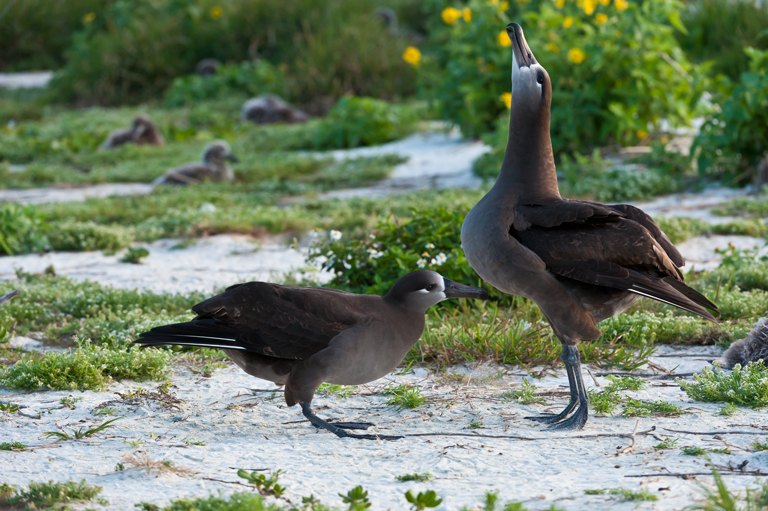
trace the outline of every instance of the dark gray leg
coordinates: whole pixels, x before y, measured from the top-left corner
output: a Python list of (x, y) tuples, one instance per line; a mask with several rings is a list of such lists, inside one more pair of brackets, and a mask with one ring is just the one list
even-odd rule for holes
[(541, 422), (547, 424), (552, 424), (561, 421), (566, 418), (579, 403), (579, 399), (574, 380), (574, 372), (573, 367), (565, 363), (565, 367), (569, 383), (570, 391), (570, 401), (566, 408), (561, 412), (557, 414), (551, 413), (545, 413), (534, 416), (527, 416), (523, 418)]
[[(580, 358), (577, 346), (572, 346), (563, 344), (563, 352), (561, 358), (568, 369), (570, 366), (574, 379), (570, 381), (572, 397), (576, 391), (576, 401), (579, 405), (575, 413), (567, 419), (552, 425), (549, 429), (564, 430), (579, 430), (583, 428), (587, 421), (588, 415), (589, 400), (583, 379), (580, 364)], [(573, 396), (569, 407), (571, 408), (574, 403)]]
[[(360, 425), (361, 423), (346, 423), (333, 424), (317, 417), (312, 411), (310, 405), (306, 403), (301, 404), (303, 414), (315, 427), (327, 430), (333, 433), (340, 438), (350, 437), (351, 438), (375, 440), (394, 440), (403, 438), (402, 436), (398, 436), (367, 434), (360, 435), (347, 432), (340, 424), (350, 425), (351, 424)], [(366, 429), (364, 428), (354, 428), (357, 429)]]
[[(549, 429), (568, 430), (581, 430), (587, 421), (589, 400), (583, 381), (580, 365), (580, 358), (577, 346), (562, 344), (563, 350), (561, 357), (564, 363), (568, 377), (571, 395), (569, 404), (560, 414), (545, 414), (526, 418), (553, 425)], [(578, 404), (578, 408), (573, 416), (567, 417)]]

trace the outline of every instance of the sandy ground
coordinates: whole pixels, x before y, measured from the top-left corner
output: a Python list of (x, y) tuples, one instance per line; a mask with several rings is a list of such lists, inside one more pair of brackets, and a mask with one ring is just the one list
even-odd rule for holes
[[(22, 395), (0, 390), (0, 399), (26, 405), (23, 415), (0, 415), (0, 439), (20, 442), (33, 448), (24, 452), (1, 452), (0, 480), (22, 485), (32, 480), (84, 479), (102, 487), (110, 509), (129, 510), (140, 500), (160, 504), (176, 498), (248, 490), (237, 484), (236, 468), (284, 470), (279, 482), (287, 487), (286, 497), (295, 503), (311, 493), (328, 504), (341, 505), (338, 495), (361, 483), (369, 492), (375, 509), (405, 509), (405, 491), (432, 489), (445, 499), (441, 509), (453, 510), (478, 504), (485, 491), (498, 491), (505, 500), (525, 501), (530, 510), (545, 510), (554, 502), (566, 509), (681, 509), (699, 495), (699, 483), (711, 483), (711, 476), (672, 477), (669, 473), (709, 473), (706, 458), (681, 455), (679, 447), (730, 448), (732, 454), (711, 454), (712, 462), (724, 469), (748, 462), (744, 470), (768, 470), (768, 461), (762, 453), (751, 452), (750, 443), (768, 435), (768, 419), (764, 412), (745, 409), (730, 418), (716, 415), (719, 406), (690, 401), (671, 379), (650, 380), (650, 389), (627, 394), (638, 399), (665, 399), (684, 407), (686, 414), (677, 418), (640, 418), (638, 432), (655, 431), (637, 435), (635, 450), (622, 453), (633, 441), (621, 437), (577, 438), (582, 435), (633, 433), (638, 418), (592, 417), (581, 433), (552, 432), (523, 418), (529, 414), (560, 410), (567, 402), (567, 381), (563, 374), (535, 380), (549, 405), (526, 405), (503, 401), (501, 393), (519, 385), (526, 372), (517, 367), (475, 366), (434, 373), (421, 368), (407, 374), (393, 374), (355, 390), (349, 398), (318, 394), (314, 404), (318, 415), (336, 420), (358, 420), (374, 422), (378, 433), (407, 435), (443, 432), (435, 436), (413, 436), (394, 441), (341, 440), (324, 431), (315, 431), (302, 417), (297, 407), (287, 408), (271, 383), (249, 377), (236, 368), (219, 369), (209, 379), (178, 368), (171, 379), (178, 403), (168, 407), (157, 401), (122, 399), (120, 395), (140, 387), (152, 391), (153, 385), (125, 381), (112, 385), (107, 392), (42, 392)], [(712, 348), (692, 347), (679, 351), (661, 346), (653, 362), (682, 374), (698, 371), (717, 355)], [(53, 442), (44, 438), (44, 432), (94, 427), (109, 417), (92, 415), (99, 405), (108, 406), (126, 429), (113, 428), (90, 439)], [(399, 411), (385, 404), (384, 387), (406, 383), (420, 387), (428, 402), (418, 409)], [(584, 489), (645, 488), (660, 499), (656, 502), (620, 504), (614, 495), (584, 495)], [(139, 469), (132, 459), (170, 460), (179, 471)], [(755, 484), (756, 476), (726, 475), (726, 482), (732, 490)], [(433, 481), (400, 483), (394, 477), (415, 472), (432, 474)], [(660, 451), (652, 447), (667, 437), (680, 439), (677, 448)], [(71, 395), (82, 399), (73, 410), (60, 405), (59, 399)], [(487, 438), (477, 434), (528, 438)], [(669, 431), (715, 432), (701, 435)], [(481, 428), (468, 429), (472, 422), (482, 422)], [(123, 463), (125, 471), (115, 472), (116, 463)], [(587, 377), (590, 389), (596, 385)]]
[(0, 88), (7, 88), (11, 89), (24, 88), (46, 88), (53, 75), (53, 71), (38, 71), (36, 72), (8, 73), (0, 73)]
[(305, 263), (307, 248), (293, 249), (279, 237), (270, 237), (258, 241), (248, 236), (225, 234), (198, 239), (190, 247), (176, 248), (182, 240), (174, 239), (162, 239), (152, 243), (140, 245), (148, 249), (149, 255), (141, 265), (119, 262), (124, 252), (108, 256), (100, 252), (54, 252), (41, 255), (35, 254), (0, 258), (0, 280), (14, 280), (17, 268), (32, 273), (40, 273), (52, 264), (58, 275), (65, 275), (76, 280), (95, 280), (103, 284), (126, 289), (138, 288), (158, 292), (181, 292), (200, 291), (210, 293), (236, 283), (253, 280), (273, 281), (280, 282), (295, 270), (304, 269), (303, 275), (325, 283), (333, 276)]

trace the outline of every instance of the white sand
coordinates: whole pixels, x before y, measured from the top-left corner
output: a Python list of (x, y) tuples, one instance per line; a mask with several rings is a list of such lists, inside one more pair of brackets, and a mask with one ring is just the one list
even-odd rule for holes
[[(524, 372), (520, 367), (478, 366), (450, 370), (470, 375), (470, 381), (458, 383), (421, 369), (406, 375), (391, 375), (358, 389), (349, 399), (318, 395), (314, 404), (320, 417), (375, 422), (380, 434), (444, 433), (514, 435), (537, 438), (531, 441), (453, 436), (412, 437), (394, 441), (339, 440), (326, 431), (314, 431), (296, 408), (286, 408), (279, 393), (272, 400), (269, 391), (252, 395), (247, 389), (273, 389), (273, 384), (250, 377), (235, 368), (220, 369), (207, 379), (179, 368), (172, 378), (176, 395), (184, 401), (178, 409), (166, 410), (156, 404), (111, 404), (125, 429), (114, 428), (89, 440), (59, 442), (54, 445), (42, 437), (45, 431), (96, 426), (105, 418), (92, 416), (92, 408), (140, 385), (147, 390), (154, 386), (124, 381), (103, 392), (46, 392), (16, 395), (0, 390), (0, 399), (28, 405), (25, 414), (43, 413), (40, 419), (5, 414), (0, 421), (0, 438), (45, 448), (26, 452), (1, 452), (0, 480), (23, 485), (32, 480), (81, 480), (102, 486), (110, 509), (130, 510), (138, 500), (161, 504), (180, 497), (205, 496), (214, 491), (243, 491), (246, 487), (207, 480), (237, 481), (236, 468), (286, 470), (279, 482), (288, 488), (286, 496), (295, 502), (312, 493), (328, 504), (341, 505), (338, 495), (361, 483), (369, 492), (375, 509), (405, 510), (404, 491), (433, 489), (444, 499), (443, 510), (478, 504), (485, 491), (499, 491), (504, 500), (523, 500), (531, 510), (544, 510), (554, 502), (566, 509), (637, 509), (637, 503), (618, 504), (616, 497), (583, 495), (585, 489), (615, 488), (648, 489), (660, 501), (641, 504), (642, 509), (677, 510), (692, 502), (700, 482), (712, 482), (708, 475), (686, 480), (662, 474), (710, 472), (703, 457), (682, 456), (679, 447), (731, 448), (732, 454), (711, 454), (712, 461), (723, 467), (749, 461), (745, 469), (768, 471), (768, 461), (762, 453), (751, 453), (750, 442), (767, 437), (768, 419), (763, 411), (743, 410), (731, 418), (717, 416), (718, 405), (691, 402), (672, 380), (655, 380), (649, 390), (628, 393), (638, 399), (664, 399), (682, 406), (688, 413), (678, 418), (641, 418), (639, 431), (656, 426), (656, 436), (638, 436), (635, 451), (616, 455), (632, 442), (621, 438), (567, 439), (577, 433), (554, 433), (523, 418), (527, 414), (561, 410), (566, 404), (567, 381), (563, 374), (534, 382), (543, 388), (562, 392), (546, 406), (504, 403), (499, 394), (518, 385)], [(385, 405), (384, 386), (406, 382), (420, 387), (429, 402), (421, 408), (399, 412)], [(687, 357), (654, 357), (653, 362), (680, 372), (698, 371), (714, 356), (712, 347), (675, 348)], [(633, 432), (637, 418), (592, 417), (581, 434)], [(131, 453), (148, 456), (155, 461), (169, 460), (190, 474), (162, 473), (132, 469), (123, 457)], [(427, 483), (398, 483), (395, 475), (430, 472), (435, 479)], [(725, 476), (732, 491), (754, 483), (756, 477)], [(667, 436), (681, 439), (676, 449), (658, 451), (651, 447)], [(668, 432), (663, 428), (697, 431), (718, 431), (721, 438)], [(69, 395), (83, 399), (74, 411), (59, 405), (59, 399)], [(474, 420), (485, 424), (481, 429), (466, 429)], [(753, 431), (754, 435), (728, 435), (728, 431)], [(115, 472), (116, 463), (123, 462), (128, 470)], [(659, 355), (669, 355), (673, 349), (661, 347)], [(191, 440), (206, 442), (204, 446), (184, 444)], [(139, 446), (128, 445), (133, 440), (146, 442)], [(585, 372), (588, 388), (595, 385)], [(652, 474), (641, 478), (627, 477), (638, 474)], [(509, 370), (501, 379), (494, 375)]]
[(154, 187), (150, 184), (136, 183), (107, 183), (76, 188), (42, 188), (19, 190), (14, 189), (0, 190), (0, 201), (16, 202), (24, 204), (39, 204), (53, 202), (82, 202), (89, 198), (103, 198), (116, 195), (144, 195), (150, 193)]
[(191, 246), (184, 248), (172, 248), (182, 241), (177, 239), (162, 239), (149, 244), (136, 244), (148, 248), (149, 255), (142, 264), (121, 263), (120, 259), (125, 251), (109, 256), (99, 252), (54, 252), (41, 255), (35, 254), (0, 258), (0, 280), (14, 280), (16, 268), (32, 273), (40, 273), (52, 264), (58, 275), (65, 275), (76, 280), (94, 280), (106, 285), (128, 289), (138, 288), (158, 292), (182, 292), (199, 291), (210, 293), (236, 283), (252, 280), (281, 281), (295, 269), (307, 269), (306, 275), (325, 283), (332, 277), (328, 272), (312, 271), (320, 268), (308, 266), (305, 261), (307, 248), (292, 249), (280, 237), (273, 237), (258, 241), (248, 236), (227, 234), (198, 239)]

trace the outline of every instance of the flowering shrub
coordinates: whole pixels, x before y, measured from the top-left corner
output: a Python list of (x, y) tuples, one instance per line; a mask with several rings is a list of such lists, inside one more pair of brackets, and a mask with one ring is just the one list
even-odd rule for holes
[(762, 51), (752, 48), (744, 48), (750, 59), (749, 72), (743, 73), (739, 83), (735, 85), (727, 84), (717, 99), (721, 109), (708, 117), (692, 149), (700, 148), (698, 159), (699, 172), (706, 175), (731, 180), (738, 183), (746, 183), (754, 178), (756, 165), (768, 152), (768, 50)]
[(678, 18), (683, 5), (675, 0), (650, 0), (640, 3), (623, 0), (550, 0), (510, 2), (495, 0), (472, 0), (466, 5), (472, 16), (456, 17), (451, 2), (444, 0), (443, 20), (433, 20), (434, 27), (430, 34), (433, 50), (423, 56), (419, 69), (429, 95), (444, 117), (459, 124), (465, 135), (476, 136), (493, 129), (494, 121), (508, 109), (512, 53), (505, 27), (511, 21), (519, 22), (538, 61), (548, 70), (553, 83), (552, 138), (555, 151), (572, 151), (614, 140), (625, 144), (645, 138), (663, 117), (675, 125), (688, 123), (704, 85), (697, 68), (689, 63), (679, 48), (673, 32), (685, 30)]
[(453, 212), (439, 208), (432, 210), (414, 211), (413, 219), (402, 225), (395, 219), (390, 219), (378, 225), (373, 234), (363, 239), (345, 239), (340, 231), (332, 231), (326, 239), (318, 239), (310, 249), (309, 260), (324, 260), (323, 267), (337, 273), (329, 286), (357, 293), (386, 294), (397, 279), (409, 272), (418, 269), (428, 269), (436, 271), (445, 277), (469, 285), (481, 285), (500, 298), (500, 294), (482, 282), (469, 265), (461, 248), (460, 235), (461, 224), (466, 212)]

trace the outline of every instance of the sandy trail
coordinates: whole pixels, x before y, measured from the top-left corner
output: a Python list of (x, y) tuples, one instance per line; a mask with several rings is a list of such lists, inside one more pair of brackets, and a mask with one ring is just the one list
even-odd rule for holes
[[(750, 442), (768, 436), (768, 419), (762, 411), (742, 410), (732, 418), (715, 415), (720, 406), (690, 401), (672, 380), (652, 380), (649, 390), (627, 393), (634, 398), (672, 401), (687, 410), (678, 418), (640, 418), (639, 431), (657, 427), (654, 433), (640, 436), (632, 453), (616, 454), (632, 443), (626, 438), (574, 438), (599, 433), (630, 434), (638, 418), (593, 417), (581, 433), (559, 433), (531, 423), (523, 416), (544, 411), (558, 411), (566, 405), (567, 379), (559, 373), (534, 382), (543, 390), (558, 393), (545, 396), (549, 405), (527, 405), (501, 400), (503, 391), (518, 387), (525, 373), (520, 367), (483, 366), (452, 368), (444, 374), (418, 369), (403, 375), (393, 374), (357, 389), (347, 398), (319, 394), (314, 401), (318, 415), (335, 419), (373, 421), (382, 434), (446, 433), (523, 436), (534, 440), (452, 436), (407, 437), (396, 441), (339, 440), (329, 433), (312, 429), (296, 408), (286, 408), (280, 394), (247, 390), (275, 388), (271, 383), (251, 378), (235, 368), (220, 369), (207, 379), (183, 369), (174, 370), (172, 392), (183, 401), (171, 409), (151, 401), (130, 405), (122, 402), (116, 392), (126, 393), (140, 385), (127, 381), (112, 385), (108, 392), (47, 392), (20, 394), (0, 390), (0, 399), (26, 404), (25, 414), (41, 413), (39, 420), (17, 415), (2, 415), (0, 438), (42, 448), (23, 452), (2, 452), (2, 480), (21, 485), (33, 480), (85, 480), (103, 487), (110, 509), (130, 510), (139, 500), (161, 504), (177, 498), (246, 490), (241, 486), (214, 481), (238, 482), (236, 468), (285, 470), (279, 481), (288, 488), (286, 496), (294, 502), (312, 493), (328, 504), (341, 505), (338, 495), (361, 483), (369, 492), (375, 509), (405, 509), (404, 491), (433, 489), (444, 499), (443, 510), (478, 505), (485, 490), (498, 491), (503, 499), (525, 501), (530, 510), (546, 510), (553, 502), (566, 509), (637, 509), (637, 503), (619, 503), (613, 495), (584, 495), (584, 489), (646, 488), (660, 500), (641, 504), (642, 509), (679, 510), (699, 495), (697, 484), (712, 481), (710, 476), (695, 476), (688, 480), (663, 474), (709, 472), (705, 457), (681, 456), (680, 447), (731, 448), (732, 454), (710, 454), (712, 461), (720, 466), (736, 466), (747, 460), (746, 469), (768, 471), (768, 460), (760, 453), (751, 452)], [(94, 417), (93, 409), (109, 400), (119, 423), (129, 429), (114, 428), (87, 441), (64, 441), (53, 444), (42, 437), (45, 431), (98, 425), (105, 417)], [(710, 347), (660, 348), (653, 362), (681, 373), (699, 371), (718, 351)], [(398, 411), (386, 405), (381, 390), (393, 384), (412, 384), (421, 388), (428, 404), (413, 410)], [(135, 468), (125, 458), (132, 455), (158, 461), (169, 460), (188, 473), (147, 471)], [(432, 474), (433, 481), (400, 483), (394, 477), (415, 472)], [(724, 476), (732, 491), (756, 482), (753, 476)], [(652, 447), (667, 437), (680, 438), (677, 448), (659, 451)], [(60, 405), (58, 401), (69, 394), (82, 399), (73, 411)], [(717, 431), (720, 436), (677, 433), (667, 430)], [(115, 472), (116, 463), (124, 463), (126, 471)], [(472, 422), (484, 424), (477, 429), (468, 429)], [(729, 434), (747, 430), (753, 435)]]

